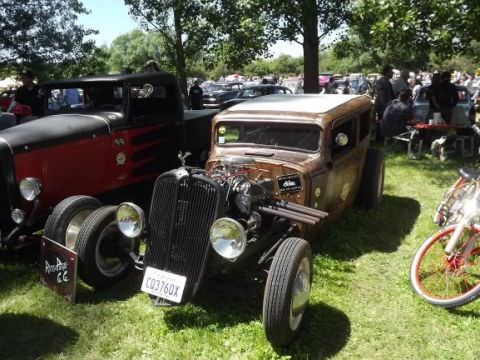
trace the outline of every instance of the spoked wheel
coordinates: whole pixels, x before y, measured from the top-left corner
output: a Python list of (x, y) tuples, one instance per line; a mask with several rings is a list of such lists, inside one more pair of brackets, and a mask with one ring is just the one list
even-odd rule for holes
[(129, 255), (130, 252), (138, 252), (138, 245), (136, 240), (125, 237), (119, 230), (115, 220), (115, 215), (116, 207), (112, 206), (106, 206), (95, 211), (89, 215), (82, 225), (80, 231), (75, 249), (79, 257), (79, 267), (80, 277), (88, 284), (96, 288), (103, 288), (114, 284), (127, 275), (132, 268), (133, 263)]
[(270, 268), (269, 273), (265, 287), (263, 306), (263, 322), (266, 335), (269, 341), (273, 344), (282, 346), (290, 343), (299, 332), (301, 323), (309, 300), (312, 276), (312, 257), (310, 245), (307, 241), (299, 238), (287, 238), (280, 246), (275, 255)]
[(447, 255), (444, 250), (457, 225), (453, 225), (444, 229), (425, 241), (416, 254), (411, 266), (410, 279), (413, 290), (430, 304), (447, 308), (452, 308), (464, 305), (474, 300), (480, 296), (480, 226), (474, 225), (465, 229), (458, 242), (457, 247), (452, 255)]

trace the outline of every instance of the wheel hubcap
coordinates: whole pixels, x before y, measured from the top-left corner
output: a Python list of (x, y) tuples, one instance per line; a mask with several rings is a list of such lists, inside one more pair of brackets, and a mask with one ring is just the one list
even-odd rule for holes
[(73, 217), (68, 226), (66, 230), (65, 239), (65, 245), (68, 249), (73, 250), (75, 246), (81, 226), (85, 220), (94, 210), (84, 210), (79, 212)]
[(96, 262), (98, 269), (104, 276), (113, 277), (122, 273), (130, 264), (129, 252), (134, 251), (135, 245), (135, 240), (127, 238), (121, 234), (116, 223), (117, 222), (112, 222), (102, 231), (96, 244), (95, 255)]
[(293, 284), (292, 295), (290, 310), (290, 326), (292, 330), (296, 330), (300, 324), (306, 307), (309, 299), (311, 286), (310, 284), (311, 274), (310, 272), (311, 266), (309, 259), (305, 257), (300, 264)]

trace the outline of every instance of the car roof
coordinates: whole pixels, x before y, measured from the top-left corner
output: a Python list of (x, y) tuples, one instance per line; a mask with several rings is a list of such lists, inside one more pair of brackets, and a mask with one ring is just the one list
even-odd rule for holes
[(66, 85), (77, 84), (85, 84), (99, 82), (107, 83), (124, 82), (152, 82), (166, 84), (177, 84), (177, 78), (172, 74), (164, 72), (158, 72), (156, 73), (147, 73), (125, 74), (111, 74), (95, 76), (90, 76), (75, 78), (59, 80), (47, 81), (40, 84), (42, 86), (52, 87), (57, 86), (61, 87)]
[(259, 120), (263, 117), (279, 121), (306, 121), (311, 123), (313, 121), (323, 126), (332, 121), (349, 116), (354, 112), (370, 111), (372, 107), (372, 103), (370, 98), (364, 95), (311, 94), (275, 94), (254, 98), (231, 107), (218, 115), (215, 121), (244, 119)]
[(285, 87), (280, 85), (270, 84), (256, 84), (258, 85), (253, 85), (245, 86), (242, 90), (256, 89), (261, 88), (287, 88)]
[(275, 94), (256, 98), (237, 105), (230, 108), (229, 111), (244, 111), (253, 110), (270, 111), (293, 112), (299, 112), (317, 114), (325, 114), (340, 106), (349, 102), (355, 99), (365, 98), (365, 101), (371, 102), (368, 98), (358, 95), (317, 94), (298, 94), (294, 95), (284, 94)]

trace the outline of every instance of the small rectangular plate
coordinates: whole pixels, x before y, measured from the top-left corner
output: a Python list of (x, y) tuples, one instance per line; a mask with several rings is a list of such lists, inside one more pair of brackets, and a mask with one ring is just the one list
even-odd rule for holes
[(181, 301), (186, 281), (186, 277), (150, 267), (147, 267), (145, 273), (142, 284), (141, 290), (147, 293), (179, 304)]
[(73, 251), (45, 237), (42, 237), (41, 242), (41, 250), (39, 271), (40, 271), (40, 282), (59, 294), (71, 303), (75, 302), (77, 278), (77, 263), (78, 255)]
[(291, 174), (277, 177), (278, 186), (281, 193), (292, 192), (296, 192), (302, 190), (302, 185), (300, 177), (301, 176), (297, 173), (298, 174)]

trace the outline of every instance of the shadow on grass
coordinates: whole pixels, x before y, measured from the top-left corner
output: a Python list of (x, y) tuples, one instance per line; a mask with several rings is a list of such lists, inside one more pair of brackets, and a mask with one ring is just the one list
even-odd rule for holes
[(247, 323), (260, 317), (262, 303), (264, 284), (260, 281), (256, 281), (245, 277), (241, 278), (237, 275), (225, 275), (207, 280), (200, 289), (194, 300), (193, 305), (188, 305), (170, 308), (165, 313), (165, 320), (170, 329), (177, 331), (187, 328), (198, 328), (208, 326), (213, 326), (222, 328), (235, 325), (241, 323)]
[(454, 309), (452, 309), (448, 310), (448, 312), (454, 315), (463, 317), (476, 318), (476, 319), (480, 318), (480, 311), (470, 310), (466, 310), (458, 308)]
[(332, 357), (343, 349), (347, 343), (351, 332), (351, 326), (350, 321), (346, 314), (339, 310), (330, 306), (322, 304), (310, 304), (305, 315), (303, 327), (295, 341), (288, 347), (273, 347), (278, 354), (285, 356), (292, 356), (293, 359), (324, 359)]
[(0, 314), (0, 322), (1, 326), (0, 337), (0, 357), (3, 359), (35, 359), (42, 358), (48, 355), (59, 354), (76, 342), (79, 336), (75, 330), (57, 323), (51, 320), (26, 314), (8, 314)]
[(420, 204), (416, 199), (385, 195), (377, 208), (369, 210), (357, 209), (352, 210), (320, 232), (312, 242), (313, 251), (317, 254), (325, 254), (340, 260), (349, 260), (370, 252), (377, 251), (390, 253), (396, 251), (403, 240), (412, 230), (420, 213)]
[(7, 265), (18, 265), (37, 266), (40, 254), (40, 249), (39, 244), (36, 244), (22, 249), (15, 250), (4, 248), (0, 249), (0, 264)]
[(93, 289), (79, 280), (77, 284), (76, 303), (83, 304), (96, 304), (111, 301), (123, 301), (128, 299), (136, 294), (140, 291), (143, 273), (141, 271), (133, 270), (125, 279), (108, 288), (99, 290)]

